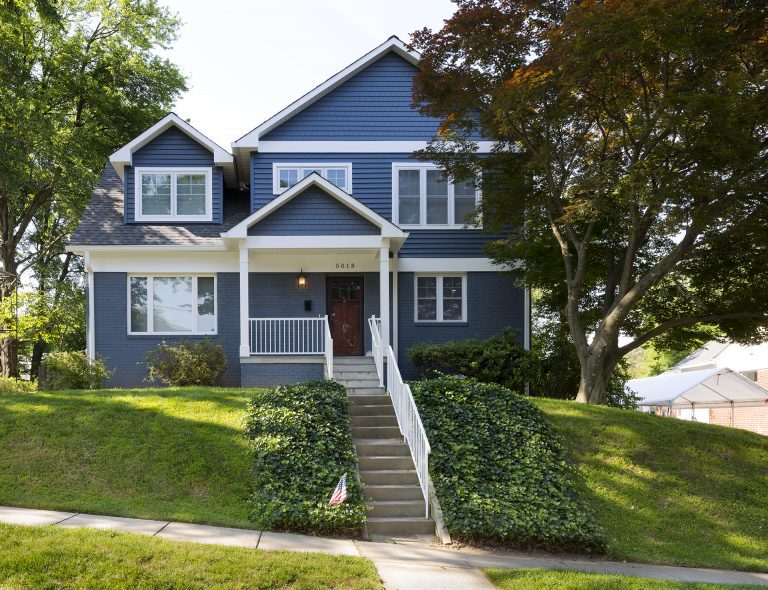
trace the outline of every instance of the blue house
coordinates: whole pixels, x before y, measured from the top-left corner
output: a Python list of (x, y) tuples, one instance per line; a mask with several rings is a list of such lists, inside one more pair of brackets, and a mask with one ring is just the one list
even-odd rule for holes
[[(88, 280), (87, 350), (90, 356), (100, 356), (114, 372), (109, 386), (141, 386), (146, 376), (143, 354), (161, 341), (208, 337), (223, 344), (228, 360), (225, 384), (255, 386), (333, 376), (334, 361), (346, 356), (375, 356), (377, 363), (396, 360), (405, 378), (413, 375), (406, 353), (413, 344), (489, 336), (510, 325), (528, 346), (528, 295), (488, 259), (483, 245), (495, 236), (467, 222), (482, 196), (472, 183), (450, 182), (437, 166), (417, 160), (411, 154), (436, 136), (439, 120), (421, 115), (411, 104), (413, 80), (419, 57), (394, 36), (233, 143), (230, 152), (172, 113), (112, 154), (72, 240), (69, 249), (84, 256)], [(479, 150), (488, 150), (491, 143), (479, 141)]]

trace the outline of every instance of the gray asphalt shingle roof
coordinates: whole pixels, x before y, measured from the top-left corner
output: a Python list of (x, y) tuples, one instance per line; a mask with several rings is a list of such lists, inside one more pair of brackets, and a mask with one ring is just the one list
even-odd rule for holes
[(247, 217), (250, 212), (248, 192), (225, 190), (224, 199), (224, 224), (205, 223), (174, 225), (170, 224), (124, 223), (124, 193), (123, 182), (110, 163), (103, 171), (79, 224), (70, 241), (70, 246), (115, 245), (148, 245), (209, 246), (220, 244), (220, 235)]

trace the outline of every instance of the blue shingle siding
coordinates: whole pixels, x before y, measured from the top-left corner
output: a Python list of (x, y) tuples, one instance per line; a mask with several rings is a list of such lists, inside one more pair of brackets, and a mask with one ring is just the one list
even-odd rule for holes
[[(169, 343), (183, 340), (184, 336), (136, 336), (127, 334), (127, 273), (94, 273), (95, 348), (97, 354), (102, 357), (107, 367), (115, 371), (113, 377), (105, 384), (109, 387), (146, 387), (151, 385), (144, 380), (147, 375), (147, 370), (143, 360), (145, 353), (164, 340)], [(217, 290), (218, 334), (209, 338), (223, 344), (228, 365), (221, 383), (225, 385), (239, 385), (240, 378), (239, 353), (239, 279), (238, 273), (217, 273)], [(186, 338), (201, 338), (195, 336)]]
[[(127, 224), (135, 221), (135, 176), (134, 167), (213, 167), (214, 161), (212, 152), (173, 126), (135, 152), (132, 159), (133, 165), (125, 168), (125, 218)], [(220, 167), (214, 167), (212, 178), (212, 205), (213, 221), (217, 223), (223, 223), (223, 173)]]
[(266, 387), (283, 384), (291, 384), (304, 381), (322, 379), (324, 378), (324, 363), (243, 363), (240, 365), (241, 381), (241, 387)]
[(304, 235), (379, 235), (380, 229), (318, 187), (310, 187), (287, 203), (250, 228), (247, 235), (255, 236)]
[(523, 344), (524, 316), (524, 295), (523, 290), (515, 286), (512, 275), (492, 272), (468, 272), (467, 277), (467, 322), (456, 325), (418, 323), (414, 321), (414, 273), (399, 273), (399, 316), (398, 361), (404, 378), (411, 378), (415, 376), (407, 358), (407, 350), (415, 344), (423, 342), (441, 343), (475, 337), (486, 338), (498, 333), (503, 327), (509, 326), (517, 332), (519, 343)]

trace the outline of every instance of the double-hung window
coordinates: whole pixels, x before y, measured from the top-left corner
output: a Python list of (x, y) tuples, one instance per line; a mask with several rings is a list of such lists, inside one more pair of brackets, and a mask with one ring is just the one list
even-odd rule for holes
[(311, 173), (315, 172), (346, 192), (351, 193), (352, 185), (352, 167), (351, 163), (291, 164), (284, 164), (273, 164), (273, 194), (279, 194), (296, 184)]
[(180, 169), (136, 168), (135, 173), (136, 213), (135, 217), (137, 221), (212, 221), (212, 176), (210, 168), (186, 168)]
[(432, 165), (406, 163), (400, 164), (394, 163), (393, 168), (393, 218), (396, 224), (406, 227), (441, 228), (462, 228), (474, 223), (471, 218), (475, 211), (480, 196), (477, 187), (470, 181), (450, 182), (444, 171)]
[(467, 320), (466, 274), (456, 274), (454, 275), (415, 275), (415, 322), (459, 322)]
[(176, 276), (164, 275), (130, 275), (128, 281), (128, 333), (136, 334), (215, 334), (217, 330), (216, 297), (216, 276), (180, 275)]

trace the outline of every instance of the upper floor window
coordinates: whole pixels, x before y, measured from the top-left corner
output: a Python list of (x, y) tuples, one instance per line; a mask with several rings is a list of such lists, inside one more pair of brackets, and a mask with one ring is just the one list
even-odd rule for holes
[(352, 181), (352, 167), (351, 163), (300, 164), (273, 164), (273, 184), (274, 194), (279, 194), (296, 184), (311, 173), (316, 172), (329, 181), (346, 192), (351, 193)]
[(462, 228), (473, 223), (469, 220), (475, 211), (480, 196), (479, 190), (470, 182), (450, 182), (443, 170), (431, 165), (404, 163), (406, 164), (393, 164), (393, 222), (401, 226), (408, 227), (443, 228)]
[(185, 168), (179, 169), (137, 168), (135, 172), (136, 200), (135, 220), (140, 221), (212, 221), (212, 176), (210, 168)]

